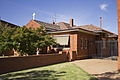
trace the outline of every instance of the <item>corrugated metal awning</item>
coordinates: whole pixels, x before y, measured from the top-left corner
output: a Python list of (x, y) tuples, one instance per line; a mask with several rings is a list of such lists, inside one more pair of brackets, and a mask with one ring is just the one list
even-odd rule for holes
[(57, 35), (53, 37), (55, 39), (56, 43), (57, 43), (61, 45), (68, 45), (69, 39), (69, 35)]

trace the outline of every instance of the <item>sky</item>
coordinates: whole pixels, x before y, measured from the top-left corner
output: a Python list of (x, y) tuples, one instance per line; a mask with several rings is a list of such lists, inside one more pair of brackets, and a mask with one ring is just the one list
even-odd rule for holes
[(35, 19), (41, 21), (45, 22), (50, 23), (54, 20), (56, 23), (59, 22), (65, 22), (69, 23), (69, 21), (71, 18), (74, 19), (74, 24), (78, 26), (86, 25), (91, 24), (92, 24), (99, 27), (100, 25), (100, 15), (102, 18), (102, 28), (106, 30), (108, 30), (117, 34), (118, 34), (117, 14), (117, 0), (0, 0), (0, 15), (1, 19), (12, 23), (21, 26), (25, 25), (33, 18), (32, 16), (34, 12), (36, 14)]

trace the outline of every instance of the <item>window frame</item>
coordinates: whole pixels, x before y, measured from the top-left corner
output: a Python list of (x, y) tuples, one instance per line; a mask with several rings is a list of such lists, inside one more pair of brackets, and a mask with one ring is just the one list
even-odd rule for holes
[(88, 49), (88, 40), (86, 38), (85, 43), (85, 49)]
[(68, 43), (68, 45), (62, 45), (58, 44), (55, 46), (53, 46), (53, 48), (62, 49), (70, 49), (70, 35), (66, 34), (68, 35), (53, 35), (56, 37), (63, 36), (61, 37), (68, 36), (69, 36)]
[(82, 38), (81, 41), (81, 49), (83, 49), (84, 42)]

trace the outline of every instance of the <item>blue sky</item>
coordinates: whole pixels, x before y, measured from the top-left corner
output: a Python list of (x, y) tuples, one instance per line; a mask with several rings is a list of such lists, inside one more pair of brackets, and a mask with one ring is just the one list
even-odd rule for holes
[(69, 19), (73, 18), (74, 20), (74, 24), (77, 25), (85, 25), (92, 24), (98, 26), (100, 25), (99, 17), (102, 16), (102, 28), (106, 29), (107, 30), (111, 31), (117, 34), (118, 30), (117, 25), (118, 27), (117, 20), (117, 0), (0, 0), (0, 15), (1, 19), (2, 19), (9, 22), (22, 26), (27, 24), (32, 18), (32, 15), (35, 11), (36, 15), (36, 19), (42, 21), (50, 23), (54, 20), (56, 13), (56, 22), (65, 22), (69, 23)]

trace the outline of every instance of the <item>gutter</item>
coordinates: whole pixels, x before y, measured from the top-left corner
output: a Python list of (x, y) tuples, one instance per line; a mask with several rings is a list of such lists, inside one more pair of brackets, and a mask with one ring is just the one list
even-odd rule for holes
[(93, 31), (88, 31), (83, 29), (75, 28), (77, 29), (73, 29), (61, 30), (55, 31), (47, 32), (48, 34), (61, 33), (72, 32), (77, 31), (89, 34), (95, 35), (99, 35), (99, 34)]

